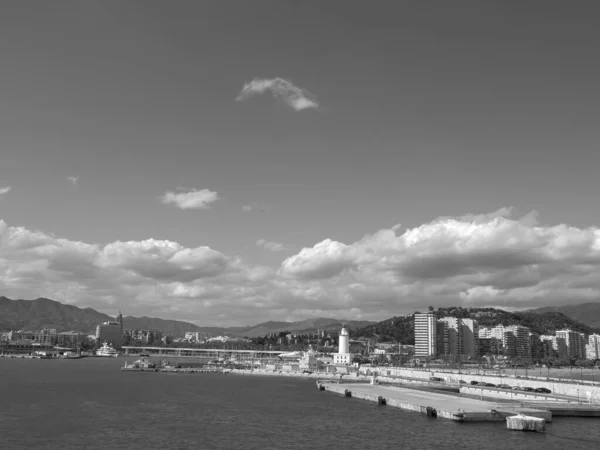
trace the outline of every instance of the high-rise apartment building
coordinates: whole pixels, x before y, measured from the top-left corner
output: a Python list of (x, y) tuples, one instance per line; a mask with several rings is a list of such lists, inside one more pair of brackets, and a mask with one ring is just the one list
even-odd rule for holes
[(582, 334), (569, 329), (565, 329), (561, 330), (556, 330), (556, 337), (560, 339), (564, 339), (566, 347), (568, 357), (577, 359), (584, 358), (585, 354), (584, 340), (583, 339)]
[(516, 356), (523, 358), (526, 358), (530, 356), (530, 337), (529, 339), (530, 329), (520, 325), (513, 325), (506, 328), (513, 333), (515, 337), (515, 346)]
[(462, 328), (461, 319), (456, 318), (452, 317), (443, 317), (439, 321), (445, 323), (448, 331), (448, 354), (456, 357), (462, 355), (463, 342), (462, 338), (462, 334), (463, 330)]
[(600, 359), (600, 335), (596, 334), (589, 335), (587, 346), (586, 344), (586, 359), (593, 360)]
[(543, 358), (542, 346), (542, 342), (539, 335), (535, 333), (529, 333), (529, 352), (528, 357), (534, 361), (538, 361)]
[(479, 338), (479, 333), (478, 324), (472, 319), (461, 319), (462, 337), (462, 356), (469, 358), (474, 358), (478, 356)]
[(486, 338), (493, 338), (498, 339), (501, 343), (502, 354), (513, 357), (517, 355), (517, 351), (516, 347), (517, 343), (515, 335), (513, 331), (509, 327), (505, 327), (501, 325), (491, 328), (483, 328), (479, 329), (478, 333), (479, 339)]
[(436, 316), (432, 313), (416, 313), (414, 317), (415, 337), (415, 357), (435, 357), (437, 352), (436, 346), (437, 336)]
[(447, 358), (449, 354), (449, 332), (448, 327), (446, 323), (442, 321), (436, 321), (436, 347), (437, 357), (442, 358)]

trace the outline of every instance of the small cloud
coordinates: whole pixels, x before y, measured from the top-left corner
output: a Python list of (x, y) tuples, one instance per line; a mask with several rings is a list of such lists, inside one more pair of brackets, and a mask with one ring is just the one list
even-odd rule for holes
[(268, 91), (271, 92), (274, 97), (282, 99), (287, 105), (298, 111), (311, 108), (317, 109), (319, 106), (314, 95), (307, 91), (296, 86), (290, 81), (282, 78), (264, 79), (255, 78), (251, 82), (245, 83), (241, 91), (237, 96), (236, 101), (243, 101), (255, 95), (263, 94)]
[(207, 189), (201, 190), (191, 190), (187, 192), (179, 192), (179, 193), (168, 191), (162, 196), (161, 201), (165, 204), (173, 204), (181, 209), (209, 209), (211, 204), (220, 199), (219, 198), (217, 192), (211, 191)]
[(277, 252), (283, 251), (287, 249), (287, 247), (283, 244), (271, 241), (268, 241), (264, 239), (260, 239), (256, 241), (256, 245), (270, 251)]
[(268, 210), (267, 206), (256, 203), (253, 203), (242, 206), (242, 210), (245, 212), (257, 211), (260, 212), (268, 212)]
[(4, 195), (11, 191), (12, 189), (12, 187), (11, 186), (8, 186), (4, 187), (0, 187), (0, 195)]
[(76, 185), (78, 184), (79, 176), (67, 176), (66, 179), (68, 181), (74, 185)]

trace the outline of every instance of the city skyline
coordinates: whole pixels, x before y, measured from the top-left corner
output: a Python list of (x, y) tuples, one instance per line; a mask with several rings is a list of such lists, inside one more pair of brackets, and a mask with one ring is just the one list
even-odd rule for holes
[(200, 325), (239, 326), (269, 321), (332, 317), (375, 321), (424, 309), (429, 305), (519, 309), (600, 300), (600, 215), (595, 206), (596, 168), (600, 166), (597, 125), (600, 31), (594, 22), (600, 9), (593, 3), (576, 8), (547, 1), (544, 6), (467, 2), (431, 5), (380, 1), (377, 8), (338, 2), (259, 1), (230, 8), (216, 3), (176, 2), (56, 2), (31, 7), (25, 1), (4, 6), (0, 21), (0, 53), (6, 68), (0, 74), (4, 92), (0, 118), (0, 294), (14, 299), (43, 297), (104, 312), (182, 320)]

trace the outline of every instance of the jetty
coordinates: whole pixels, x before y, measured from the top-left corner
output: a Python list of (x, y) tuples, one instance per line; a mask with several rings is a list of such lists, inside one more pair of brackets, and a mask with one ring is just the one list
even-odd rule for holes
[(521, 414), (542, 419), (546, 422), (552, 422), (552, 412), (544, 408), (535, 408), (518, 404), (502, 403), (501, 404), (464, 397), (452, 396), (446, 394), (421, 391), (394, 386), (374, 385), (362, 383), (336, 383), (317, 381), (317, 389), (336, 393), (348, 397), (375, 402), (379, 404), (421, 413), (431, 417), (436, 417), (461, 422), (475, 422), (506, 421), (507, 417)]

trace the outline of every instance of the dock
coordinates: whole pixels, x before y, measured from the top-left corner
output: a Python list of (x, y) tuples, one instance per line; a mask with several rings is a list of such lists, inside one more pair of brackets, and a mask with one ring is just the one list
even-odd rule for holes
[(418, 412), (429, 416), (461, 422), (479, 422), (500, 421), (505, 422), (507, 417), (518, 414), (541, 418), (548, 422), (552, 421), (552, 412), (545, 408), (537, 408), (515, 404), (505, 403), (501, 404), (469, 398), (448, 395), (390, 386), (374, 385), (359, 383), (317, 383), (318, 389), (340, 394), (349, 397), (375, 402), (379, 404), (395, 407), (405, 410)]

